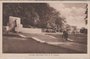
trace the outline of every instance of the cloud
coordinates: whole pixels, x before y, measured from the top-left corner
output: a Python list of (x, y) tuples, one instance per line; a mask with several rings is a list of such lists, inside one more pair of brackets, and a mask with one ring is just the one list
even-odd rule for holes
[[(57, 3), (59, 4), (53, 3), (49, 4), (49, 5), (54, 8), (61, 13), (61, 16), (64, 16), (66, 19), (67, 23), (74, 26), (81, 27), (85, 26), (85, 20), (84, 19), (86, 16), (85, 11), (87, 10), (85, 8), (79, 7), (78, 8), (75, 6), (69, 7), (71, 8), (67, 7), (65, 6), (67, 5), (60, 3), (62, 4)], [(75, 4), (74, 3), (74, 5), (75, 5)], [(80, 5), (80, 4), (79, 3), (79, 5)], [(71, 6), (71, 5), (70, 4), (70, 6)]]

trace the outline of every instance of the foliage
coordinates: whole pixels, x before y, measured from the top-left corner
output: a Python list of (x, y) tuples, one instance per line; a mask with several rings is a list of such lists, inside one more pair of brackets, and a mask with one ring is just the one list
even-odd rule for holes
[(87, 29), (83, 27), (80, 29), (80, 33), (84, 33), (87, 34)]
[(8, 17), (11, 16), (19, 17), (23, 20), (21, 22), (24, 26), (25, 27), (33, 27), (31, 26), (36, 27), (47, 28), (47, 24), (49, 23), (51, 27), (55, 28), (53, 27), (57, 26), (58, 28), (62, 28), (62, 27), (64, 23), (64, 18), (60, 17), (60, 13), (56, 11), (57, 10), (49, 6), (49, 4), (45, 3), (4, 3), (3, 6), (3, 25), (6, 25), (8, 21)]

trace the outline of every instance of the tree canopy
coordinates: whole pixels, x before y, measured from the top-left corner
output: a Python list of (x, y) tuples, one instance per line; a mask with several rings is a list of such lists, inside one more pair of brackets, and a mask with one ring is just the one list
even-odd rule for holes
[(48, 23), (49, 23), (52, 28), (54, 24), (55, 26), (59, 25), (60, 29), (63, 25), (64, 23), (64, 18), (60, 17), (60, 13), (55, 9), (54, 8), (49, 6), (49, 4), (45, 3), (3, 3), (3, 25), (6, 25), (8, 21), (9, 16), (11, 16), (20, 17), (22, 20), (22, 25), (23, 23), (24, 27), (28, 27), (29, 25), (37, 27), (46, 28)]

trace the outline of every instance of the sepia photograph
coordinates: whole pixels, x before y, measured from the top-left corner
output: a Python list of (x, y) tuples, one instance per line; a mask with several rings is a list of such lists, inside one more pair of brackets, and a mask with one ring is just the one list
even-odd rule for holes
[(2, 16), (3, 14), (2, 23), (2, 53), (23, 53), (36, 53), (36, 54), (38, 53), (57, 54), (55, 53), (60, 54), (87, 54), (88, 46), (87, 42), (88, 42), (87, 36), (88, 32), (88, 3), (4, 3), (6, 2), (2, 3), (2, 11), (3, 9)]

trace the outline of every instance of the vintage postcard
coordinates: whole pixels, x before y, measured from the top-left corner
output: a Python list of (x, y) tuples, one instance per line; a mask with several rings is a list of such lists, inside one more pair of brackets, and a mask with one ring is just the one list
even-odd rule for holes
[(59, 59), (61, 58), (66, 59), (77, 59), (75, 58), (84, 59), (90, 59), (89, 54), (90, 56), (90, 49), (89, 44), (90, 46), (89, 33), (89, 29), (90, 29), (89, 25), (90, 21), (89, 23), (90, 6), (90, 2), (88, 1), (62, 1), (64, 2), (58, 1), (22, 1), (0, 1), (0, 23), (1, 28), (0, 29), (1, 33), (0, 40), (1, 45), (0, 46), (0, 57), (1, 59), (20, 58), (26, 59), (26, 58), (30, 59), (31, 58), (42, 58)]

